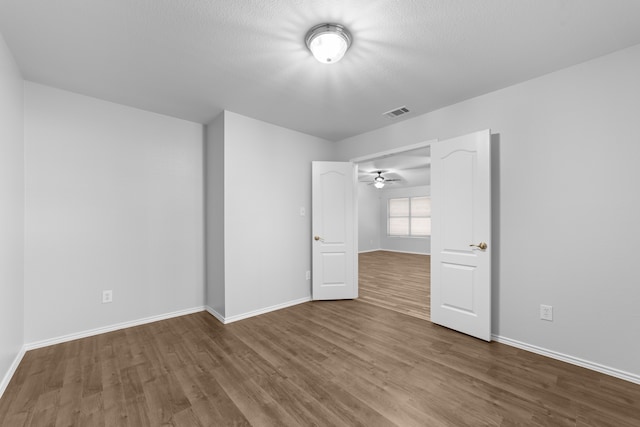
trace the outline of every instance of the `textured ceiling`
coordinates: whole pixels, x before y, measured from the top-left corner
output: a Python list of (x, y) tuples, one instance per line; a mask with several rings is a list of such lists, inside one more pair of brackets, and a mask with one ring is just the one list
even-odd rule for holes
[[(219, 0), (0, 0), (0, 29), (26, 79), (115, 102), (206, 124), (225, 109), (334, 141), (393, 123), (381, 113), (406, 104), (412, 111), (407, 118), (640, 43), (640, 1), (632, 0)], [(342, 62), (326, 66), (315, 61), (304, 45), (304, 35), (311, 26), (323, 22), (337, 22), (349, 27), (355, 41)]]
[(417, 186), (430, 184), (430, 166), (431, 162), (430, 147), (425, 147), (382, 157), (358, 163), (359, 177), (360, 182), (366, 184), (373, 184), (373, 180), (377, 175), (377, 171), (382, 172), (382, 176), (388, 179), (396, 179), (397, 181), (389, 182), (385, 189), (392, 189), (396, 188)]

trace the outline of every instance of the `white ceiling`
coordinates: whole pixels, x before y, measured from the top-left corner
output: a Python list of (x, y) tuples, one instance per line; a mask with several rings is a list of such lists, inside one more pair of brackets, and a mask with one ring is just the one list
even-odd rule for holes
[(373, 184), (378, 171), (382, 172), (382, 176), (386, 179), (393, 179), (398, 181), (387, 182), (384, 189), (391, 189), (403, 187), (410, 187), (430, 184), (430, 166), (431, 162), (430, 151), (430, 147), (427, 147), (386, 156), (379, 158), (358, 163), (359, 175), (359, 181), (364, 184)]
[[(391, 124), (382, 113), (405, 104), (412, 112), (404, 118), (430, 111), (620, 49), (640, 43), (640, 0), (203, 0), (0, 0), (0, 29), (26, 79), (115, 102), (205, 124), (225, 109), (331, 140), (338, 140)], [(341, 63), (326, 65), (316, 62), (303, 44), (306, 30), (322, 21), (347, 25), (355, 40)]]

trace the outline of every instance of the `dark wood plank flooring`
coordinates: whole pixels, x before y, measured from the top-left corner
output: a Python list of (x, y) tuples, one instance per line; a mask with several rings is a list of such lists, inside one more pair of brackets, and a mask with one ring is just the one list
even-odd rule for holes
[(375, 251), (359, 254), (359, 299), (364, 302), (430, 321), (430, 255), (423, 255), (391, 252), (387, 251)]
[(224, 326), (204, 312), (125, 329), (27, 352), (0, 402), (0, 426), (46, 425), (71, 426), (216, 426), (239, 425), (268, 426), (358, 426), (499, 426), (522, 425), (559, 426), (640, 426), (640, 386), (497, 343), (486, 343), (435, 325), (421, 319), (356, 300), (306, 303)]
[(224, 326), (204, 312), (28, 352), (0, 404), (0, 425), (152, 426), (159, 425), (197, 426), (224, 425), (434, 425), (525, 425), (610, 426), (640, 425), (640, 386), (495, 343), (488, 344), (425, 322), (429, 313), (429, 256), (379, 252), (360, 254), (360, 300), (310, 303)]

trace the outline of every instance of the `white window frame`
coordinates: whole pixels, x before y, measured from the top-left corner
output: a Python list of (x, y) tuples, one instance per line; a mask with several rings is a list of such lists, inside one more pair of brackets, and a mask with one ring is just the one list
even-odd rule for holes
[[(399, 197), (389, 198), (387, 201), (387, 236), (393, 238), (397, 237), (406, 238), (426, 238), (431, 236), (431, 230), (430, 226), (428, 234), (414, 234), (412, 228), (413, 218), (427, 218), (430, 220), (431, 217), (429, 208), (429, 215), (416, 215), (412, 214), (412, 204), (415, 199), (428, 199), (430, 204), (430, 196), (414, 196), (412, 197)], [(391, 234), (391, 220), (394, 218), (406, 219), (407, 223), (407, 234)], [(407, 200), (408, 204), (407, 215), (391, 215), (391, 205), (394, 200)]]

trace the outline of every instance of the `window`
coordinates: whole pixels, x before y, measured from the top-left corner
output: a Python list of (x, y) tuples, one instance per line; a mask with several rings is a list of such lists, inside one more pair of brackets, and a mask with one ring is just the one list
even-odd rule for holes
[(430, 236), (431, 232), (431, 209), (430, 198), (426, 197), (413, 197), (409, 198), (393, 198), (388, 200), (388, 236), (422, 237)]

